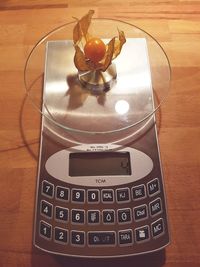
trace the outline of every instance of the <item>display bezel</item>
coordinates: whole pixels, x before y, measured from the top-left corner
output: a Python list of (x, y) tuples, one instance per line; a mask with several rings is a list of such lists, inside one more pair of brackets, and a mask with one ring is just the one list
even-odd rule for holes
[[(123, 147), (118, 145), (110, 144), (95, 144), (89, 145), (85, 144), (61, 150), (55, 153), (50, 157), (48, 159), (45, 165), (46, 171), (53, 177), (57, 179), (66, 183), (80, 186), (91, 187), (98, 187), (115, 186), (127, 184), (141, 179), (146, 176), (152, 171), (153, 167), (153, 162), (151, 158), (145, 153), (139, 150), (129, 147)], [(99, 152), (103, 151), (108, 152), (106, 151), (129, 152), (130, 154), (130, 162), (132, 170), (131, 175), (111, 175), (103, 176), (99, 175), (93, 176), (79, 176), (69, 177), (69, 157), (70, 153), (75, 152), (93, 152), (95, 151)]]

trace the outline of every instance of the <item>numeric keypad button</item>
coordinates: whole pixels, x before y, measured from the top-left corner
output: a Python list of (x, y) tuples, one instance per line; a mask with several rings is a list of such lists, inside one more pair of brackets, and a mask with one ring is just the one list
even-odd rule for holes
[(40, 230), (40, 236), (46, 239), (50, 240), (52, 237), (52, 226), (49, 224), (43, 221), (40, 221), (39, 232)]
[(132, 245), (133, 243), (133, 233), (131, 229), (126, 229), (128, 230), (122, 230), (118, 232), (119, 241), (118, 241), (120, 246), (125, 246)]
[(125, 208), (127, 209), (120, 209), (117, 211), (118, 219), (118, 223), (130, 223), (132, 219), (131, 210), (130, 208)]
[(156, 215), (161, 213), (162, 211), (161, 199), (159, 198), (155, 199), (154, 201), (150, 202), (149, 206), (150, 208), (150, 212), (151, 216), (156, 216)]
[(117, 188), (116, 193), (117, 202), (129, 202), (130, 200), (130, 192), (129, 188), (120, 188), (122, 189), (118, 189)]
[(56, 197), (58, 200), (69, 201), (69, 188), (58, 186), (56, 188)]
[(148, 190), (149, 197), (150, 196), (154, 195), (160, 192), (160, 187), (158, 178), (153, 179), (152, 181), (148, 182), (147, 186)]
[(71, 212), (71, 219), (72, 223), (77, 224), (84, 224), (85, 222), (85, 212), (84, 210), (72, 209)]
[(54, 238), (55, 242), (58, 242), (62, 244), (66, 244), (68, 241), (68, 234), (67, 230), (57, 227), (55, 227), (54, 232)]
[(134, 208), (133, 213), (134, 213), (134, 217), (135, 221), (137, 221), (141, 220), (146, 219), (148, 215), (147, 210), (147, 205), (144, 204), (144, 205), (139, 206)]
[(114, 191), (111, 189), (103, 189), (102, 192), (102, 202), (105, 203), (113, 203), (114, 201)]
[(66, 208), (56, 206), (55, 209), (55, 219), (63, 222), (67, 222), (68, 220), (69, 214), (69, 210)]
[(154, 238), (158, 237), (164, 233), (164, 223), (162, 218), (159, 219), (153, 223), (151, 225), (152, 234)]
[(81, 189), (72, 189), (72, 202), (79, 203), (84, 203), (85, 201), (85, 190)]
[(53, 205), (49, 203), (46, 201), (42, 200), (41, 202), (40, 211), (42, 215), (48, 218), (52, 218), (53, 212)]
[(88, 210), (87, 215), (89, 225), (90, 224), (99, 224), (100, 222), (100, 211), (98, 210)]
[(80, 246), (84, 246), (85, 244), (85, 232), (81, 231), (71, 231), (71, 244), (73, 245)]
[(115, 211), (113, 210), (103, 210), (102, 215), (103, 213), (103, 223), (108, 224), (114, 224), (115, 222)]
[(116, 244), (116, 233), (113, 231), (98, 232), (94, 231), (95, 232), (88, 232), (88, 245), (91, 246), (112, 246)]
[(51, 183), (45, 180), (43, 180), (42, 185), (42, 194), (48, 197), (53, 198), (54, 192), (54, 185)]
[(141, 184), (143, 185), (134, 186), (132, 189), (132, 194), (133, 200), (137, 200), (142, 199), (146, 197), (146, 192), (145, 185)]
[(88, 203), (98, 203), (100, 201), (99, 196), (99, 190), (88, 190), (87, 193), (87, 197)]
[(135, 229), (135, 234), (136, 242), (140, 242), (149, 240), (150, 236), (149, 230), (149, 226), (145, 225), (147, 226), (145, 226)]

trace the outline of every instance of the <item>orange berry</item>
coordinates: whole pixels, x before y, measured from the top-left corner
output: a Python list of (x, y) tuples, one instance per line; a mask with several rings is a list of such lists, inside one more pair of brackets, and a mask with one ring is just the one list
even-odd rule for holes
[(102, 60), (105, 55), (106, 50), (106, 46), (103, 41), (99, 38), (91, 38), (86, 44), (84, 48), (84, 52), (87, 59), (89, 59), (95, 63), (97, 63)]

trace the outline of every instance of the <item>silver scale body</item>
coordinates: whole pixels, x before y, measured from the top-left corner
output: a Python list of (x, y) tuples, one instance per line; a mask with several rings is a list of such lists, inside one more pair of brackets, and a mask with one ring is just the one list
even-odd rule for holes
[[(38, 248), (50, 253), (61, 255), (80, 257), (119, 257), (142, 254), (160, 250), (169, 244), (169, 237), (166, 204), (163, 180), (155, 120), (154, 114), (138, 126), (134, 127), (134, 134), (132, 129), (127, 129), (126, 134), (130, 138), (124, 138), (123, 133), (116, 132), (117, 139), (121, 139), (120, 145), (109, 142), (109, 135), (105, 136), (105, 142), (98, 142), (98, 136), (96, 142), (75, 145), (70, 142), (71, 134), (80, 136), (79, 132), (73, 133), (66, 131), (51, 121), (52, 116), (62, 124), (65, 119), (61, 112), (51, 109), (51, 101), (55, 101), (62, 98), (66, 89), (66, 72), (77, 73), (72, 63), (72, 58), (65, 58), (66, 55), (73, 54), (72, 41), (53, 41), (48, 43), (46, 54), (43, 101), (43, 111), (50, 119), (43, 116), (42, 120), (39, 162), (36, 195), (35, 217), (34, 230), (34, 245)], [(54, 214), (54, 206), (60, 206), (70, 209), (68, 210), (79, 208), (87, 210), (96, 209), (102, 210), (111, 208), (115, 210), (130, 207), (132, 212), (135, 206), (146, 205), (148, 214), (147, 219), (136, 221), (132, 218), (129, 224), (119, 224), (115, 220), (115, 224), (110, 226), (102, 223), (94, 226), (88, 225), (86, 220), (85, 224), (78, 225), (74, 225), (69, 222), (64, 224), (55, 220), (53, 215), (52, 218), (46, 218), (41, 213), (41, 200), (45, 200), (53, 205), (53, 212)], [(83, 152), (85, 151), (89, 152), (116, 151), (121, 152), (125, 151), (130, 153), (131, 175), (124, 177), (123, 175), (115, 176), (70, 177), (68, 173), (69, 167), (69, 154), (75, 152)], [(68, 202), (61, 202), (55, 198), (55, 192), (52, 198), (42, 194), (42, 182), (44, 179), (54, 185), (54, 191), (57, 185), (69, 188), (70, 191), (74, 188), (84, 189), (87, 194), (87, 189), (99, 189), (112, 188), (114, 192), (120, 188), (129, 188), (131, 193), (132, 188), (141, 185), (145, 185), (146, 194), (145, 198), (134, 201), (131, 198), (129, 203), (119, 203), (105, 204), (100, 201), (99, 204), (88, 204), (86, 200), (84, 204), (79, 204)], [(128, 39), (126, 46), (127, 55), (122, 53), (120, 62), (115, 62), (127, 71), (133, 66), (143, 68), (143, 75), (147, 82), (139, 89), (143, 93), (133, 95), (133, 101), (138, 102), (143, 102), (145, 108), (135, 105), (135, 113), (142, 117), (150, 113), (153, 109), (153, 101), (150, 72), (146, 43), (145, 39)], [(92, 246), (88, 244), (87, 233), (91, 231), (108, 232), (112, 229), (116, 234), (116, 243), (111, 245), (107, 244)], [(120, 245), (118, 239), (118, 231), (122, 231), (125, 229), (132, 229), (133, 237), (132, 244)], [(54, 237), (54, 228), (57, 226), (68, 230), (68, 240), (66, 244), (55, 242)], [(71, 244), (70, 237), (71, 230), (76, 230), (85, 232), (85, 243), (81, 246)], [(134, 230), (146, 225), (149, 227), (149, 238), (143, 242), (137, 242)], [(52, 226), (52, 231), (51, 238), (45, 238), (39, 234), (41, 220)], [(149, 207), (152, 202), (160, 197), (161, 200), (161, 212), (155, 216), (150, 215)], [(152, 236), (152, 224), (160, 219), (162, 217), (163, 227), (162, 235)], [(159, 191), (151, 196), (148, 193), (147, 184), (156, 178), (159, 182)], [(133, 50), (134, 45), (135, 55), (140, 57), (140, 67), (137, 62), (127, 63), (127, 57)], [(124, 80), (124, 75), (123, 71), (117, 70), (117, 84), (123, 84)], [(66, 108), (66, 102), (58, 107), (63, 112)], [(117, 89), (111, 89), (108, 93), (113, 94), (113, 100)], [(131, 80), (124, 86), (131, 87)], [(129, 78), (133, 76), (130, 70)], [(124, 98), (126, 99), (130, 98), (130, 94)], [(111, 140), (113, 136), (111, 133)]]

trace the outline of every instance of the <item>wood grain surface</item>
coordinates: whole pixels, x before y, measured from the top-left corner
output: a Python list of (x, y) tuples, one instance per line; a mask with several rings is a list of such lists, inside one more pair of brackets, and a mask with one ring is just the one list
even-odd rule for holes
[[(200, 0), (143, 0), (78, 0), (0, 0), (0, 190), (0, 267), (24, 267), (91, 266), (123, 266), (123, 265), (140, 267), (141, 266), (156, 267), (160, 266), (171, 267), (200, 267), (200, 261)], [(39, 139), (40, 127), (40, 115), (25, 95), (23, 80), (23, 70), (26, 59), (32, 47), (44, 34), (54, 28), (70, 21), (72, 17), (80, 17), (90, 9), (95, 9), (95, 17), (104, 17), (124, 20), (144, 29), (156, 38), (164, 48), (169, 58), (172, 69), (172, 84), (169, 96), (160, 111), (161, 118), (159, 132), (159, 138), (166, 186), (171, 233), (171, 245), (167, 247), (165, 251), (148, 255), (116, 260), (79, 260), (48, 255), (37, 250), (32, 246), (32, 232)]]

